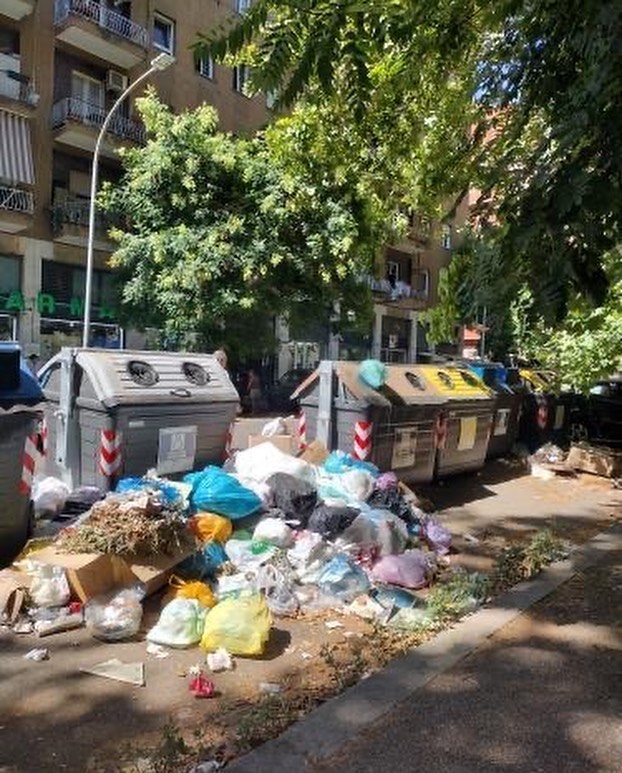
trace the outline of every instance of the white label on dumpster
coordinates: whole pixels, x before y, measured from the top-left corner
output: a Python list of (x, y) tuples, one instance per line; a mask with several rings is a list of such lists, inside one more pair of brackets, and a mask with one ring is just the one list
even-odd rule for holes
[(497, 413), (494, 431), (494, 435), (498, 436), (507, 434), (510, 414), (510, 409), (499, 409)]
[(556, 406), (554, 426), (554, 430), (560, 430), (564, 427), (565, 410), (565, 406), (563, 405)]
[(163, 428), (159, 430), (159, 441), (157, 465), (157, 473), (164, 474), (192, 470), (195, 461), (197, 426), (183, 426), (177, 427)]
[(392, 469), (397, 469), (414, 466), (416, 457), (417, 433), (417, 429), (396, 429), (392, 457)]
[(477, 432), (477, 416), (472, 416), (468, 417), (460, 417), (460, 430), (457, 451), (464, 451), (473, 449), (475, 445)]

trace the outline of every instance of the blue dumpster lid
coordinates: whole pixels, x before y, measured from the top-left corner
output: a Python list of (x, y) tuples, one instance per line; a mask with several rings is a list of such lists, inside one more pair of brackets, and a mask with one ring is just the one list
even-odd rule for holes
[(16, 387), (4, 388), (0, 382), (0, 410), (7, 411), (25, 406), (30, 407), (37, 405), (44, 400), (43, 392), (36, 376), (31, 372), (18, 344), (11, 342), (0, 342), (0, 363), (19, 357), (19, 363), (18, 382)]

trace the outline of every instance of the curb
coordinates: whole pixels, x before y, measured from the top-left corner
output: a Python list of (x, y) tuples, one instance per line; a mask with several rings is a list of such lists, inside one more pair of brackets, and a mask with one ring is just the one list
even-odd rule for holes
[(483, 644), (488, 638), (568, 580), (576, 573), (596, 564), (610, 552), (622, 549), (622, 522), (618, 522), (572, 552), (568, 559), (548, 566), (536, 579), (520, 583), (494, 600), (492, 604), (477, 611), (422, 645), (399, 657), (383, 669), (320, 706), (280, 735), (228, 765), (226, 769), (232, 773), (272, 773), (276, 770), (302, 771), (311, 769), (314, 764), (333, 756), (385, 715), (437, 676), (455, 665)]

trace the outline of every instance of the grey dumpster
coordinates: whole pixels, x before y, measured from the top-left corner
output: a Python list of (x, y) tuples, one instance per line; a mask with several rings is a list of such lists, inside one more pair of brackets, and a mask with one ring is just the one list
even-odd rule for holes
[(143, 476), (150, 468), (163, 475), (176, 475), (210, 464), (220, 464), (223, 459), (229, 428), (236, 417), (239, 397), (227, 373), (212, 355), (207, 354), (85, 349), (63, 349), (39, 374), (48, 402), (46, 412), (49, 440), (47, 473), (61, 477), (70, 485), (97, 485), (105, 490), (113, 487), (119, 476)]
[(37, 379), (31, 374), (25, 362), (21, 359), (19, 347), (14, 344), (0, 343), (0, 566), (11, 561), (21, 548), (29, 535), (32, 522), (31, 492), (32, 478), (39, 451), (38, 434), (43, 395)]
[(332, 449), (338, 449), (373, 463), (383, 471), (393, 470), (403, 480), (409, 482), (423, 482), (432, 480), (435, 460), (435, 425), (445, 400), (430, 392), (415, 366), (387, 366), (387, 382), (377, 391), (364, 384), (358, 377), (359, 362), (328, 362), (308, 378), (293, 394), (299, 399), (306, 426), (307, 442), (322, 436), (320, 403), (321, 399), (321, 368), (326, 367), (332, 369), (331, 402), (330, 416), (324, 416), (329, 426), (327, 445)]

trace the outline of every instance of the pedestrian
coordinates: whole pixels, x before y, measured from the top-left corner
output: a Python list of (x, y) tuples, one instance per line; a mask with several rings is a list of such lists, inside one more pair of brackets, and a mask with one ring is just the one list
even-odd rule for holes
[(221, 347), (214, 352), (214, 356), (216, 360), (223, 369), (227, 370), (228, 362), (228, 358), (225, 349)]
[(254, 414), (259, 412), (261, 405), (262, 394), (261, 389), (261, 382), (259, 376), (254, 369), (250, 369), (248, 375), (247, 389), (251, 404), (251, 412)]

